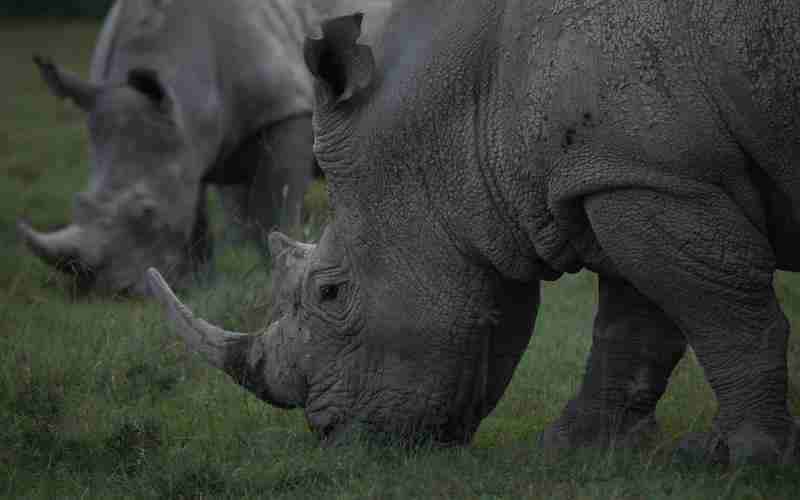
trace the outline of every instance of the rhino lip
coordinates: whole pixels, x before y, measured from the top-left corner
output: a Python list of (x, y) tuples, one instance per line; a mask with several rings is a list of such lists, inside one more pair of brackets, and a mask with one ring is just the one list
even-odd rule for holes
[(79, 259), (77, 258), (68, 258), (62, 259), (54, 263), (54, 267), (59, 271), (65, 274), (71, 275), (83, 279), (91, 279), (93, 280), (96, 275), (96, 270), (92, 267), (88, 266)]
[(75, 293), (79, 296), (86, 296), (95, 288), (97, 281), (97, 269), (88, 267), (79, 261), (71, 259), (66, 259), (59, 262), (54, 265), (55, 269), (71, 279)]
[[(353, 425), (352, 422), (335, 421), (315, 428), (314, 432), (318, 438), (323, 448), (335, 447), (345, 444), (352, 438), (365, 438), (369, 441), (380, 444), (387, 444), (411, 449), (422, 446), (433, 446), (437, 448), (453, 448), (469, 444), (474, 433), (465, 429), (463, 425), (455, 425), (451, 423), (436, 425), (427, 425), (419, 422), (403, 427), (390, 426), (385, 428), (375, 424), (362, 423)], [(363, 432), (353, 432), (358, 429)]]

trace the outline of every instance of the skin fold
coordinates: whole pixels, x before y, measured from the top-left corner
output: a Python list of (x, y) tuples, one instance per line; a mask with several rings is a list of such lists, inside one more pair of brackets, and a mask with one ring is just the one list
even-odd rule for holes
[[(362, 15), (341, 16), (323, 23), (321, 36), (305, 42), (305, 60), (315, 79), (314, 152), (328, 181), (333, 217), (321, 241), (310, 247), (275, 233), (270, 237), (276, 261), (276, 286), (282, 290), (269, 331), (249, 337), (263, 347), (243, 361), (267, 401), (304, 407), (310, 426), (325, 439), (343, 436), (353, 427), (414, 440), (424, 436), (442, 443), (466, 443), (501, 396), (529, 342), (539, 302), (539, 283), (586, 267), (599, 275), (599, 304), (586, 371), (579, 392), (543, 434), (540, 444), (550, 448), (636, 444), (655, 431), (654, 409), (688, 344), (695, 351), (720, 405), (712, 433), (684, 445), (708, 460), (767, 463), (798, 462), (798, 428), (788, 410), (786, 352), (789, 327), (771, 285), (775, 269), (797, 269), (799, 255), (791, 246), (800, 222), (800, 92), (800, 42), (790, 27), (800, 25), (800, 7), (792, 1), (741, 2), (729, 0), (398, 1), (380, 34), (367, 44), (360, 39)], [(175, 301), (154, 270), (151, 283), (181, 334), (199, 351), (208, 340), (196, 340), (200, 323)], [(234, 333), (216, 331), (205, 339), (239, 338)]]

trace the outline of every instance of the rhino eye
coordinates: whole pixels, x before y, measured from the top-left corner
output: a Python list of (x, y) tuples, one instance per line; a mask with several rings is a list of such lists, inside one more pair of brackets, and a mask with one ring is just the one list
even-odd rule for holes
[(155, 215), (156, 209), (153, 204), (144, 204), (136, 207), (131, 210), (131, 215), (135, 220), (143, 222), (149, 222)]
[(311, 307), (315, 310), (327, 320), (337, 323), (345, 322), (349, 315), (353, 305), (351, 285), (348, 281), (334, 281), (331, 277), (317, 284), (312, 293), (312, 299)]
[(141, 212), (141, 218), (146, 219), (150, 219), (154, 217), (155, 213), (155, 207), (151, 206), (143, 206)]
[(340, 285), (327, 284), (320, 287), (319, 292), (320, 301), (323, 302), (333, 301), (337, 299), (339, 295), (339, 291)]

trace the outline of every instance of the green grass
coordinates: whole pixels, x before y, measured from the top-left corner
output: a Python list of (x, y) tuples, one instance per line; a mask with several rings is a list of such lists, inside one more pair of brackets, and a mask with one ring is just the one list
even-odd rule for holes
[[(566, 277), (556, 284), (546, 284), (536, 334), (503, 401), (482, 426), (472, 447), (451, 450), (379, 448), (364, 444), (320, 450), (308, 430), (300, 412), (279, 411), (260, 402), (186, 352), (183, 345), (167, 332), (155, 304), (145, 300), (124, 301), (73, 296), (69, 281), (57, 276), (25, 251), (13, 232), (16, 218), (23, 215), (42, 228), (68, 222), (72, 196), (86, 182), (85, 130), (80, 112), (48, 95), (29, 61), (30, 52), (45, 51), (66, 66), (85, 73), (97, 25), (90, 23), (27, 23), (0, 21), (0, 67), (4, 68), (0, 106), (0, 390), (0, 494), (12, 498), (210, 498), (560, 498), (567, 499), (622, 498), (794, 498), (800, 488), (800, 469), (686, 467), (670, 464), (668, 449), (683, 431), (706, 428), (715, 409), (711, 393), (691, 355), (682, 362), (658, 411), (663, 429), (654, 447), (640, 452), (580, 453), (559, 457), (546, 457), (535, 448), (536, 436), (576, 390), (588, 349), (595, 296), (595, 278), (588, 272)], [(269, 277), (255, 248), (230, 246), (221, 238), (211, 279), (188, 293), (189, 302), (204, 315), (228, 326), (249, 331), (263, 325), (269, 294)], [(796, 332), (800, 326), (800, 282), (796, 276), (780, 275), (776, 285)], [(325, 208), (323, 189), (317, 185), (309, 200), (319, 225)], [(790, 367), (796, 388), (800, 342), (793, 335)], [(216, 207), (211, 221), (219, 233), (223, 225)], [(800, 398), (795, 390), (791, 399), (796, 414), (800, 412)]]

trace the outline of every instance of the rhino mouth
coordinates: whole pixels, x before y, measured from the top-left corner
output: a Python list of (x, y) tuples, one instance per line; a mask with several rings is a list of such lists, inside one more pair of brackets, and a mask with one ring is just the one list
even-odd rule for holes
[(468, 445), (471, 441), (472, 433), (467, 432), (459, 425), (453, 425), (435, 426), (416, 423), (402, 426), (392, 425), (388, 427), (355, 421), (350, 423), (334, 424), (314, 429), (322, 447), (333, 447), (349, 444), (356, 441), (385, 446), (399, 447), (409, 449), (425, 447), (450, 448)]
[(394, 446), (411, 449), (422, 447), (448, 448), (469, 445), (478, 427), (472, 426), (459, 415), (454, 415), (443, 420), (426, 415), (399, 420), (391, 415), (379, 420), (367, 420), (356, 416), (348, 418), (340, 415), (310, 414), (307, 409), (306, 418), (310, 427), (323, 447), (333, 447), (354, 442), (364, 442), (372, 444)]

